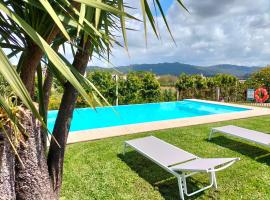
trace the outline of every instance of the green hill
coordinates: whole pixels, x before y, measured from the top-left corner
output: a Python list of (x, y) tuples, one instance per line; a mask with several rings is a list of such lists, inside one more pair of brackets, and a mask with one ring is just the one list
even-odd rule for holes
[[(191, 64), (185, 64), (176, 62), (174, 63), (169, 63), (147, 64), (137, 64), (130, 66), (124, 66), (116, 67), (115, 69), (123, 73), (127, 73), (131, 71), (150, 71), (156, 74), (157, 75), (166, 75), (168, 74), (177, 76), (182, 73), (190, 74), (202, 74), (206, 76), (213, 76), (219, 73), (222, 73), (234, 75), (240, 78), (245, 78), (247, 77), (252, 73), (259, 70), (261, 68), (259, 67), (252, 67), (235, 65), (225, 64), (216, 65), (203, 67), (201, 66), (189, 65)], [(106, 70), (113, 71), (113, 69), (112, 68), (90, 67), (89, 66), (89, 70)]]

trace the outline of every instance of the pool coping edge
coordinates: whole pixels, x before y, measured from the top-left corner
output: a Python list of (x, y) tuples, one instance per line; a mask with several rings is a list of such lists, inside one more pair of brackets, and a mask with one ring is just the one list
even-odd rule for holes
[(223, 105), (250, 109), (250, 110), (235, 112), (232, 113), (216, 114), (186, 118), (166, 120), (151, 122), (149, 122), (134, 124), (118, 126), (102, 128), (93, 129), (80, 131), (76, 131), (70, 132), (68, 138), (67, 143), (69, 144), (73, 143), (89, 141), (118, 136), (140, 133), (159, 130), (173, 128), (189, 126), (203, 124), (239, 119), (253, 117), (266, 115), (270, 115), (270, 109), (266, 108), (256, 107), (243, 105), (212, 101), (196, 99), (187, 99), (187, 100), (203, 102), (207, 103)]

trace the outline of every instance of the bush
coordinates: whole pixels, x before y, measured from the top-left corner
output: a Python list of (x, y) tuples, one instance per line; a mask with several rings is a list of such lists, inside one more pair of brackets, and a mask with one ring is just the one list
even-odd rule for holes
[(173, 91), (173, 89), (169, 88), (171, 89), (164, 89), (162, 92), (162, 98), (161, 100), (165, 102), (174, 101), (176, 101), (176, 93), (177, 92)]
[(156, 78), (154, 74), (149, 72), (145, 72), (147, 73), (144, 73), (141, 82), (142, 80), (141, 96), (142, 100), (147, 103), (160, 101), (161, 92), (160, 87), (160, 85)]
[(140, 91), (142, 87), (142, 83), (141, 76), (139, 76), (139, 73), (133, 72), (127, 74), (126, 79), (122, 78), (119, 82), (119, 104), (128, 104), (141, 103), (142, 101), (141, 94), (140, 96)]
[(249, 79), (248, 79), (246, 84), (250, 87), (252, 88), (267, 87), (265, 88), (270, 89), (270, 66), (266, 66), (268, 67), (263, 68), (257, 72), (253, 73)]
[(154, 74), (149, 72), (131, 72), (127, 74), (126, 79), (122, 78), (119, 82), (119, 104), (126, 104), (143, 103), (147, 103), (156, 102), (160, 101), (161, 97), (161, 92), (160, 85), (156, 78)]
[(51, 96), (49, 101), (48, 110), (58, 110), (61, 102), (61, 95), (59, 94), (54, 94), (52, 95)]
[(163, 75), (159, 77), (158, 80), (161, 86), (174, 86), (177, 80), (177, 76), (169, 75)]
[(238, 101), (241, 96), (242, 99), (244, 94), (246, 90), (246, 85), (241, 85), (237, 77), (231, 75), (225, 74), (218, 74), (213, 77), (205, 77), (201, 75), (192, 75), (190, 76), (185, 74), (181, 74), (176, 82), (175, 86), (179, 93), (180, 99), (191, 98), (198, 98), (202, 99), (215, 100), (217, 99), (216, 92), (217, 88), (221, 89), (220, 90), (220, 98), (224, 99), (227, 101)]

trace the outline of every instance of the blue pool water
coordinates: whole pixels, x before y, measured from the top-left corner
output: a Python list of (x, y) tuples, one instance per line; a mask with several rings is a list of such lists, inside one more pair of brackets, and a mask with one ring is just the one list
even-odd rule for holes
[[(182, 100), (184, 101), (172, 102), (155, 103), (145, 104), (125, 105), (119, 106), (107, 107), (97, 107), (96, 110), (89, 108), (85, 108), (75, 109), (71, 125), (71, 131), (75, 131), (84, 130), (107, 127), (140, 123), (157, 121), (175, 119), (209, 115), (213, 114), (228, 113), (244, 111), (249, 109), (244, 108), (234, 107), (196, 101), (190, 100)], [(48, 128), (52, 132), (58, 110), (53, 111), (49, 111), (48, 116)]]

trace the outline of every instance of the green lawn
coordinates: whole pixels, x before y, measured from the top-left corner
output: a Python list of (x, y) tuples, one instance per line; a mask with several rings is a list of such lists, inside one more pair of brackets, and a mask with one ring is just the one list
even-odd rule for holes
[[(129, 149), (125, 156), (122, 156), (123, 142), (130, 139), (149, 135), (153, 135), (201, 157), (240, 157), (241, 160), (229, 168), (217, 173), (218, 186), (218, 190), (210, 189), (190, 199), (244, 199), (249, 200), (254, 199), (270, 199), (270, 156), (259, 157), (270, 153), (270, 150), (247, 142), (219, 135), (214, 136), (211, 142), (207, 142), (207, 138), (211, 127), (232, 124), (252, 129), (266, 132), (270, 132), (270, 116), (260, 117), (216, 123), (150, 132), (106, 139), (90, 142), (73, 144), (68, 146), (65, 159), (64, 169), (64, 178), (62, 194), (62, 199), (76, 199), (119, 200), (123, 199), (130, 200), (139, 200), (178, 199), (178, 190), (176, 178), (175, 178), (151, 162), (135, 152)], [(194, 189), (207, 183), (208, 177), (200, 174), (195, 176), (189, 180), (190, 189)]]

